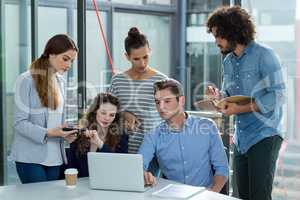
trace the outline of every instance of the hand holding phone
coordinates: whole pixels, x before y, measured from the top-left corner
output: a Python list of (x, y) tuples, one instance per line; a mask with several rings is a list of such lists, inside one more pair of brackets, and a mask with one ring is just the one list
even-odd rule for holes
[(75, 134), (77, 134), (78, 135), (85, 131), (85, 129), (83, 128), (69, 127), (63, 127), (62, 130), (65, 131), (75, 131), (74, 135)]

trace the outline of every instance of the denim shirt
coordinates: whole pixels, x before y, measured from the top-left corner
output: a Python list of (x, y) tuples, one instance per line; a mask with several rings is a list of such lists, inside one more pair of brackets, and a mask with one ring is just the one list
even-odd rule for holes
[(235, 145), (240, 153), (245, 153), (255, 144), (267, 137), (277, 135), (281, 135), (282, 106), (285, 99), (285, 84), (283, 78), (281, 66), (278, 58), (270, 48), (257, 43), (253, 41), (245, 48), (242, 54), (238, 58), (234, 53), (229, 53), (225, 58), (223, 62), (224, 68), (224, 72), (222, 92), (225, 96), (242, 95), (251, 96), (255, 101), (259, 109), (259, 112), (252, 112), (237, 114), (236, 116), (235, 139)]
[(189, 116), (185, 122), (182, 130), (174, 130), (170, 129), (166, 121), (163, 122), (157, 127), (147, 134), (145, 134), (144, 140), (138, 152), (143, 156), (144, 171), (148, 171), (149, 164), (153, 157), (156, 156), (160, 168), (162, 172), (167, 178), (181, 183), (198, 186), (210, 187), (213, 183), (213, 176), (218, 175), (228, 177), (229, 173), (227, 157), (224, 148), (219, 132), (215, 124), (212, 120), (205, 118), (200, 118), (192, 116)]

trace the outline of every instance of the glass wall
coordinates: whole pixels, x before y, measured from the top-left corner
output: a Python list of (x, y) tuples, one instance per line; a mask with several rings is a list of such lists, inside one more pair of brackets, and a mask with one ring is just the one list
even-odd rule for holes
[(111, 0), (112, 2), (116, 2), (124, 4), (132, 4), (136, 5), (149, 4), (155, 4), (166, 5), (170, 5), (175, 3), (175, 0), (171, 1), (173, 0), (125, 0), (127, 1), (119, 0)]
[(125, 0), (127, 1), (119, 0), (110, 0), (113, 2), (127, 4), (142, 5), (143, 4), (143, 0)]
[(189, 0), (187, 4), (188, 8), (187, 21), (187, 77), (188, 82), (187, 88), (191, 89), (190, 90), (191, 96), (188, 100), (191, 107), (187, 109), (196, 110), (198, 109), (194, 107), (193, 102), (203, 99), (204, 90), (207, 84), (213, 84), (220, 88), (221, 84), (222, 77), (221, 56), (218, 49), (215, 44), (214, 39), (211, 35), (206, 32), (206, 28), (205, 24), (209, 13), (214, 9), (219, 6), (223, 4), (223, 0), (205, 1), (201, 1)]
[[(4, 44), (4, 65), (2, 70), (4, 76), (2, 77), (5, 86), (2, 95), (5, 110), (3, 114), (4, 124), (4, 156), (4, 184), (12, 184), (19, 183), (19, 180), (16, 175), (15, 166), (9, 157), (11, 144), (13, 136), (12, 122), (13, 120), (13, 97), (14, 93), (13, 88), (16, 77), (23, 72), (27, 70), (31, 62), (31, 10), (30, 1), (22, 0), (6, 0), (4, 4), (4, 15), (2, 19), (5, 25), (4, 30), (5, 37)], [(38, 57), (42, 54), (45, 45), (48, 39), (54, 35), (60, 33), (67, 33), (74, 36), (74, 32), (70, 32), (70, 23), (76, 23), (75, 19), (67, 16), (70, 9), (74, 9), (75, 3), (65, 4), (61, 6), (57, 5), (56, 8), (49, 0), (46, 5), (45, 2), (41, 1), (38, 7), (38, 40), (36, 41), (38, 44)], [(77, 76), (76, 71), (72, 71), (66, 77), (70, 86), (72, 83), (71, 78), (76, 77), (76, 79), (72, 81), (77, 83)], [(76, 113), (76, 121), (77, 119), (77, 111)], [(75, 102), (77, 106), (77, 99)]]
[[(76, 28), (77, 24), (77, 14), (76, 3), (75, 1), (67, 0), (63, 4), (53, 0), (49, 1), (45, 1), (41, 0), (38, 7), (38, 57), (42, 54), (45, 46), (48, 39), (57, 34), (67, 34), (71, 37), (76, 41), (77, 36), (77, 32)], [(77, 60), (73, 62), (72, 68), (65, 74), (65, 78), (67, 81), (67, 101), (66, 106), (67, 118), (67, 122), (72, 123), (76, 123), (78, 117), (77, 115), (78, 111), (77, 106)]]
[(296, 53), (299, 48), (299, 20), (295, 15), (300, 12), (300, 2), (296, 0), (287, 1), (282, 5), (282, 1), (276, 0), (270, 4), (266, 1), (252, 0), (242, 0), (242, 6), (251, 12), (257, 26), (257, 40), (273, 48), (280, 58), (284, 70), (284, 74), (287, 88), (287, 98), (284, 110), (284, 121), (283, 121), (285, 140), (282, 146), (278, 162), (276, 175), (274, 183), (273, 196), (273, 200), (294, 199), (298, 199), (300, 195), (299, 189), (300, 187), (300, 167), (300, 146), (299, 129), (297, 129), (296, 118), (299, 117), (299, 100), (297, 100), (296, 96), (300, 86), (297, 82), (297, 71), (300, 67), (297, 63), (300, 57), (296, 57)]
[(3, 20), (4, 24), (4, 58), (4, 65), (2, 69), (4, 77), (2, 77), (4, 81), (4, 86), (2, 94), (4, 111), (2, 114), (3, 119), (4, 135), (4, 156), (4, 183), (7, 184), (18, 182), (18, 179), (16, 178), (14, 164), (9, 160), (8, 156), (10, 152), (10, 146), (13, 136), (12, 126), (13, 116), (13, 92), (14, 84), (16, 77), (27, 69), (30, 62), (31, 62), (31, 58), (30, 19), (30, 10), (31, 8), (29, 3), (30, 1), (23, 0), (15, 1), (5, 1), (4, 6)]
[(172, 2), (172, 0), (147, 0), (147, 4), (156, 4), (165, 5), (169, 5), (173, 3), (175, 3), (175, 1)]
[[(300, 123), (300, 106), (297, 100), (300, 96), (300, 81), (299, 77), (300, 71), (299, 59), (300, 45), (299, 41), (300, 1), (294, 0), (289, 1), (282, 5), (282, 1), (276, 0), (270, 4), (270, 1), (250, 0), (242, 0), (241, 2), (243, 7), (249, 10), (255, 22), (257, 31), (256, 40), (273, 48), (280, 58), (284, 71), (284, 75), (287, 87), (286, 102), (284, 106), (284, 116), (282, 124), (285, 139), (281, 149), (278, 161), (276, 175), (274, 182), (273, 196), (273, 200), (298, 199), (300, 195), (299, 189), (300, 187), (300, 180), (299, 176), (300, 172), (300, 131), (299, 133)], [(203, 98), (205, 84), (212, 83), (220, 87), (222, 78), (221, 57), (219, 51), (214, 43), (214, 38), (206, 33), (205, 23), (208, 15), (212, 10), (223, 3), (225, 1), (202, 1), (188, 0), (187, 31), (187, 67), (190, 82), (190, 86), (192, 96), (191, 103)], [(234, 188), (233, 193), (237, 192)]]
[(47, 41), (50, 38), (56, 34), (67, 33), (67, 9), (65, 8), (60, 8), (45, 6), (39, 6), (38, 9), (38, 55), (42, 54)]
[[(14, 163), (8, 158), (13, 135), (12, 122), (13, 110), (12, 106), (14, 93), (13, 86), (17, 76), (28, 69), (32, 59), (31, 53), (32, 48), (36, 51), (37, 57), (41, 55), (48, 39), (58, 33), (67, 33), (77, 42), (77, 1), (71, 0), (39, 0), (36, 12), (36, 21), (37, 33), (31, 33), (31, 3), (34, 1), (26, 0), (4, 0), (3, 5), (4, 11), (1, 15), (1, 23), (4, 24), (4, 36), (2, 40), (4, 60), (1, 64), (1, 80), (4, 84), (2, 91), (1, 98), (4, 110), (2, 117), (1, 126), (3, 123), (4, 154), (3, 152), (4, 163), (4, 172), (0, 172), (0, 177), (3, 173), (5, 180), (4, 185), (20, 183), (16, 173)], [(156, 1), (152, 0), (132, 1), (119, 1), (97, 0), (106, 36), (108, 43), (113, 45), (111, 50), (114, 60), (114, 65), (117, 66), (117, 70), (123, 70), (128, 68), (129, 66), (124, 55), (124, 40), (130, 27), (137, 26), (148, 36), (152, 50), (152, 55), (150, 65), (169, 76), (171, 69), (171, 56), (174, 52), (171, 41), (176, 41), (174, 37), (171, 33), (174, 28), (174, 18), (176, 11), (173, 0)], [(87, 94), (86, 105), (99, 92), (104, 90), (109, 86), (111, 73), (107, 57), (102, 39), (100, 35), (100, 28), (96, 18), (96, 14), (91, 2), (87, 2), (86, 19), (86, 76), (81, 84), (78, 81), (78, 71), (77, 60), (75, 60), (73, 66), (65, 76), (67, 83), (67, 103), (66, 107), (67, 115), (67, 122), (75, 124), (78, 120), (78, 95), (77, 88), (83, 86), (87, 88)], [(37, 49), (34, 49), (31, 40), (32, 35), (36, 36)], [(134, 14), (129, 4), (137, 5)]]
[[(103, 39), (100, 32), (100, 28), (98, 23), (96, 14), (94, 10), (87, 10), (86, 15), (86, 45), (87, 63), (86, 67), (87, 73), (87, 79), (86, 83), (87, 87), (87, 104), (89, 105), (90, 101), (97, 95), (97, 93), (105, 91), (110, 81), (111, 80), (107, 78), (112, 74), (109, 68), (108, 69), (107, 57), (104, 44)], [(107, 24), (107, 12), (99, 12), (100, 18), (103, 24), (103, 29), (106, 30), (108, 29)], [(105, 34), (105, 35), (107, 39), (107, 34)]]
[(201, 1), (197, 0), (188, 0), (187, 2), (189, 11), (196, 13), (199, 13), (199, 11), (205, 12), (206, 11), (212, 10), (219, 6), (223, 4), (224, 1), (222, 0), (205, 0)]
[(150, 59), (150, 66), (159, 71), (167, 75), (171, 74), (170, 73), (170, 68), (171, 36), (171, 17), (167, 16), (161, 16), (141, 14), (121, 13), (114, 13), (113, 20), (113, 49), (114, 63), (118, 71), (122, 71), (128, 69), (130, 65), (125, 56), (124, 40), (127, 36), (129, 29), (134, 26), (139, 28), (140, 31), (146, 35), (149, 41), (149, 44), (152, 51)]

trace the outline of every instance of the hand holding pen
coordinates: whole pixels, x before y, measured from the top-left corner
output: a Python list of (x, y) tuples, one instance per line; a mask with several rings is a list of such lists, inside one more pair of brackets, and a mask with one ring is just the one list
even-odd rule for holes
[(211, 85), (207, 87), (205, 91), (206, 98), (213, 100), (220, 100), (221, 98), (221, 94), (218, 88), (215, 87)]

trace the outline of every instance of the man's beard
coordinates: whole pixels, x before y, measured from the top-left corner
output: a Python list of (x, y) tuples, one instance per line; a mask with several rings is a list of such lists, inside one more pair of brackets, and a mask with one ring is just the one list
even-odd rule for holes
[(221, 50), (221, 52), (224, 56), (225, 55), (234, 51), (236, 47), (236, 42), (228, 42), (228, 45), (225, 49)]

